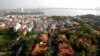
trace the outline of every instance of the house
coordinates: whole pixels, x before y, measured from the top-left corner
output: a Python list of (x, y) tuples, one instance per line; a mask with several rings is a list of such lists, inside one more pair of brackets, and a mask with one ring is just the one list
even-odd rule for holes
[(46, 33), (40, 35), (40, 37), (41, 41), (42, 39), (42, 42), (47, 42), (48, 40), (48, 34), (44, 34)]
[(16, 23), (14, 27), (14, 31), (16, 32), (21, 28), (21, 24), (20, 23)]
[(64, 34), (59, 34), (57, 37), (57, 41), (64, 42), (66, 38), (66, 35)]
[(60, 31), (64, 31), (68, 29), (63, 25), (60, 26)]
[(39, 42), (41, 43), (36, 43), (34, 48), (33, 48), (31, 53), (33, 56), (35, 55), (44, 54), (42, 53), (48, 49), (47, 44), (48, 43)]
[(76, 53), (75, 52), (71, 45), (67, 43), (59, 43), (58, 46), (59, 53), (63, 56), (69, 55), (72, 56)]
[(27, 31), (30, 32), (32, 31), (32, 27), (27, 27)]
[(19, 32), (21, 36), (26, 36), (27, 32), (27, 29), (25, 28), (20, 28)]
[(5, 23), (0, 23), (0, 29), (5, 29), (6, 27)]
[(80, 26), (80, 23), (73, 21), (72, 22), (74, 26)]

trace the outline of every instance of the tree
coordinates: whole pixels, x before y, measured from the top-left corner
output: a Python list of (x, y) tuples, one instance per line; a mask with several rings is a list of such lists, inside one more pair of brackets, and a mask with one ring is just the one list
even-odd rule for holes
[(20, 54), (18, 55), (22, 56), (26, 56), (30, 55), (31, 50), (33, 46), (35, 43), (34, 38), (31, 38), (27, 40), (23, 39), (25, 40), (21, 41), (21, 44), (23, 44), (22, 50)]

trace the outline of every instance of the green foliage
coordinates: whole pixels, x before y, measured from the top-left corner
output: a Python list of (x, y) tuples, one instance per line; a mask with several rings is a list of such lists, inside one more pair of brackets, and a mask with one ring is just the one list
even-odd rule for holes
[(80, 27), (76, 30), (81, 31), (84, 33), (89, 33), (90, 34), (91, 33), (91, 29), (88, 27), (90, 26), (88, 26), (84, 24), (84, 25)]
[(76, 41), (77, 36), (73, 35), (71, 35), (69, 41), (71, 44), (75, 44), (75, 39)]
[(96, 15), (88, 14), (86, 15), (81, 15), (81, 18), (86, 18), (90, 19), (93, 18), (94, 20), (95, 16)]
[(44, 54), (44, 56), (50, 56), (50, 51), (45, 51)]
[(11, 40), (13, 38), (11, 36), (7, 35), (0, 35), (0, 41)]
[(80, 56), (85, 56), (85, 51), (81, 50), (83, 51), (80, 53)]
[(34, 35), (36, 33), (33, 31), (29, 32), (28, 31), (28, 36)]
[(74, 26), (70, 23), (66, 22), (65, 25), (66, 27), (71, 28)]
[(6, 52), (11, 50), (11, 49), (14, 45), (14, 41), (2, 41), (0, 44), (0, 51), (2, 51)]
[(21, 41), (21, 45), (23, 45), (21, 53), (18, 55), (24, 56), (28, 56), (29, 55), (32, 48), (35, 43), (34, 38), (29, 38), (31, 39), (25, 40), (25, 39)]
[(79, 25), (83, 25), (85, 23), (83, 21), (75, 18), (76, 19), (72, 19), (75, 21), (79, 23), (81, 24)]
[(84, 35), (83, 31), (77, 31), (76, 34), (78, 37), (82, 37)]

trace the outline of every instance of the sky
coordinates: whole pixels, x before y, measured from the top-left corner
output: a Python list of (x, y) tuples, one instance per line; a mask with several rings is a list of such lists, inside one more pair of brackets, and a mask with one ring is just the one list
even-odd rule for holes
[(8, 9), (21, 8), (95, 8), (100, 7), (100, 0), (0, 0), (0, 9)]

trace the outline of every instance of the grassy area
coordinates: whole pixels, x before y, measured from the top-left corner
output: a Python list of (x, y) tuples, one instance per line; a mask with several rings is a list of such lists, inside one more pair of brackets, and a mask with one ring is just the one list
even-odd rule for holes
[(0, 35), (0, 41), (9, 40), (13, 39), (12, 38), (11, 36), (7, 35)]
[(13, 39), (14, 38), (10, 35), (0, 35), (0, 52), (6, 52), (10, 51), (14, 44)]

